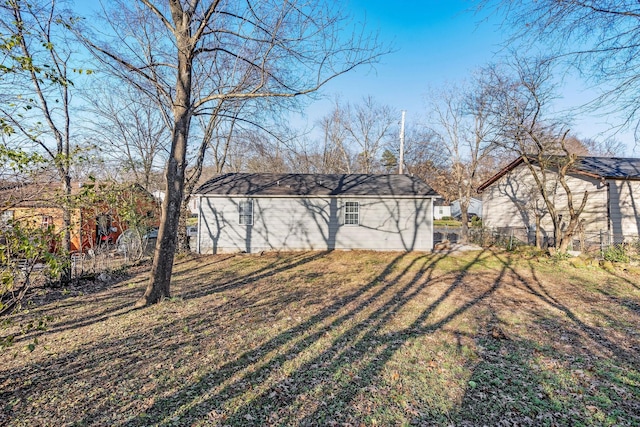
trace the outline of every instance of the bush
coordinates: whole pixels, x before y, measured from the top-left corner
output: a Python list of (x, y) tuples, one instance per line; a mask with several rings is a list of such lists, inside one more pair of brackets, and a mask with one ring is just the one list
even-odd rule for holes
[(35, 228), (26, 226), (19, 222), (13, 222), (2, 229), (2, 237), (0, 245), (0, 316), (20, 308), (20, 304), (32, 285), (31, 276), (38, 264), (47, 280), (47, 284), (55, 283), (59, 280), (64, 269), (69, 267), (68, 259), (62, 255), (51, 252), (51, 247), (59, 247), (59, 237), (52, 228)]
[(613, 262), (628, 263), (630, 259), (624, 246), (622, 245), (611, 245), (604, 250), (602, 255), (603, 255), (604, 260)]

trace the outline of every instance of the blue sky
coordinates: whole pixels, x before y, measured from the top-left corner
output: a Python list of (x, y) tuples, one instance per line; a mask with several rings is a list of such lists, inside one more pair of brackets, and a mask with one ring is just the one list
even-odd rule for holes
[[(343, 101), (357, 102), (367, 95), (373, 96), (378, 102), (406, 112), (407, 125), (426, 121), (426, 96), (429, 88), (437, 88), (446, 83), (458, 83), (471, 76), (475, 69), (500, 60), (500, 55), (505, 53), (503, 43), (508, 34), (500, 25), (500, 18), (486, 14), (476, 15), (472, 10), (478, 0), (403, 0), (394, 2), (387, 0), (345, 0), (344, 6), (357, 22), (366, 22), (367, 28), (379, 31), (382, 40), (392, 44), (396, 51), (385, 56), (373, 69), (361, 68), (339, 77), (327, 85), (322, 91), (323, 99), (311, 103), (306, 109), (303, 120), (292, 120), (302, 127), (310, 127), (331, 110), (333, 100), (338, 94)], [(581, 105), (593, 96), (593, 92), (586, 90), (583, 81), (566, 81), (557, 103), (558, 110)], [(601, 132), (610, 127), (602, 117), (582, 116), (572, 125), (572, 132), (582, 137), (602, 139)], [(615, 138), (627, 144), (627, 152), (619, 155), (640, 155), (640, 150), (632, 151), (635, 145), (631, 132), (617, 134)], [(97, 0), (76, 0), (76, 8), (81, 13), (86, 13), (99, 4)]]
[[(498, 62), (505, 53), (504, 44), (508, 31), (501, 27), (499, 17), (485, 13), (479, 16), (472, 11), (475, 2), (468, 0), (409, 0), (394, 2), (378, 0), (350, 0), (347, 7), (360, 21), (365, 18), (370, 29), (378, 29), (383, 40), (392, 42), (397, 51), (384, 57), (374, 70), (361, 69), (337, 79), (328, 85), (323, 92), (327, 99), (339, 94), (342, 99), (356, 102), (366, 95), (373, 95), (377, 101), (400, 110), (406, 110), (408, 124), (424, 120), (426, 95), (430, 87), (436, 88), (444, 84), (460, 82), (472, 75), (474, 70), (493, 62)], [(581, 80), (566, 80), (560, 90), (556, 110), (583, 105), (594, 95)], [(602, 139), (601, 133), (610, 128), (603, 117), (582, 115), (572, 126), (572, 132), (582, 137)], [(307, 118), (310, 124), (331, 109), (331, 100), (325, 99), (314, 103), (307, 108)], [(630, 131), (615, 136), (628, 146), (626, 155), (639, 155), (631, 149), (635, 145)]]
[[(444, 83), (460, 81), (469, 76), (473, 69), (489, 63), (501, 48), (501, 36), (495, 25), (486, 22), (478, 24), (482, 18), (468, 11), (470, 2), (462, 0), (441, 0), (421, 1), (413, 0), (398, 2), (374, 0), (350, 0), (350, 11), (360, 20), (366, 19), (368, 28), (379, 30), (382, 40), (392, 43), (395, 51), (387, 55), (371, 70), (362, 68), (335, 80), (323, 92), (328, 95), (339, 93), (344, 100), (356, 101), (364, 96), (372, 95), (380, 102), (401, 110), (406, 110), (408, 118), (423, 115), (425, 95), (429, 87), (437, 87)], [(323, 102), (310, 107), (310, 113), (324, 109), (328, 102)]]

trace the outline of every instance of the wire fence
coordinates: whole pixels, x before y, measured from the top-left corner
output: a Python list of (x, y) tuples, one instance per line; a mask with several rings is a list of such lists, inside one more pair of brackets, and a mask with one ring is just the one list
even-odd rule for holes
[(91, 251), (84, 253), (75, 253), (71, 255), (71, 274), (73, 279), (91, 275), (95, 275), (105, 271), (111, 271), (120, 269), (126, 266), (129, 260), (116, 251), (105, 251), (95, 252)]
[(82, 253), (73, 253), (71, 256), (71, 270), (72, 278), (77, 278), (89, 275), (94, 275), (106, 271), (111, 271), (120, 269), (145, 257), (150, 257), (153, 253), (153, 249), (155, 248), (156, 238), (146, 238), (133, 245), (129, 242), (125, 244), (106, 245), (92, 248)]
[(66, 286), (68, 282), (60, 281), (65, 271), (70, 273), (72, 282), (76, 284), (81, 283), (85, 280), (105, 282), (109, 279), (111, 272), (115, 272), (152, 255), (156, 238), (144, 240), (145, 245), (134, 252), (130, 252), (131, 244), (124, 248), (113, 244), (103, 245), (91, 248), (81, 253), (71, 253), (70, 264), (66, 261), (61, 268), (59, 263), (60, 257), (50, 257), (34, 256), (30, 258), (8, 257), (4, 254), (0, 254), (0, 276), (2, 280), (0, 284), (0, 317), (20, 306), (23, 299), (36, 288), (56, 287), (62, 284)]
[[(615, 256), (622, 258), (640, 259), (640, 234), (621, 234), (613, 233), (607, 230), (598, 230), (596, 231), (580, 231), (574, 235), (569, 250), (577, 251), (597, 256)], [(470, 227), (468, 232), (469, 242), (483, 247), (494, 246), (503, 247), (510, 250), (523, 245), (535, 246), (537, 237), (535, 230), (524, 227), (503, 227), (499, 228), (477, 227)], [(434, 243), (448, 241), (452, 243), (457, 243), (461, 241), (461, 227), (442, 226), (434, 228)], [(543, 250), (554, 246), (554, 236), (540, 234), (540, 246)]]

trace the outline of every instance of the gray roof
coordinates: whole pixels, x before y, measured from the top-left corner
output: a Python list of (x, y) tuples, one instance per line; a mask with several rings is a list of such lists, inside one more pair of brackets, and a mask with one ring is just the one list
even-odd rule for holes
[[(640, 158), (601, 157), (589, 156), (578, 156), (569, 173), (582, 173), (600, 179), (640, 180)], [(480, 193), (509, 172), (520, 165), (524, 162), (523, 156), (520, 156), (482, 184), (476, 189)], [(535, 156), (529, 156), (530, 159), (535, 162)], [(565, 157), (557, 157), (559, 163)]]
[(383, 196), (406, 197), (438, 197), (438, 194), (421, 179), (406, 175), (343, 174), (281, 174), (259, 173), (228, 173), (214, 178), (206, 182), (196, 190), (194, 194), (209, 195), (246, 196)]
[(582, 171), (596, 174), (604, 178), (613, 179), (640, 179), (640, 158), (594, 157), (578, 157), (576, 164), (574, 165), (574, 169)]

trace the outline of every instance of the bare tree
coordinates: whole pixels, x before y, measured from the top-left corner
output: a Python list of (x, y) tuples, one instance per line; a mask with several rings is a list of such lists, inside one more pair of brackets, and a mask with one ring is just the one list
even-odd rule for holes
[(169, 130), (153, 101), (138, 91), (134, 91), (131, 87), (126, 86), (121, 88), (109, 87), (108, 92), (103, 89), (91, 92), (88, 102), (93, 106), (92, 112), (96, 119), (91, 122), (91, 127), (88, 131), (92, 134), (92, 138), (102, 149), (103, 155), (112, 160), (116, 171), (122, 174), (130, 174), (134, 181), (149, 191), (153, 190), (152, 185), (156, 173), (166, 158), (165, 142), (168, 138)]
[[(567, 181), (577, 159), (576, 148), (583, 148), (581, 144), (577, 144), (568, 137), (569, 131), (564, 120), (547, 117), (549, 105), (554, 96), (552, 81), (551, 62), (544, 60), (527, 61), (516, 59), (510, 65), (513, 75), (501, 67), (490, 67), (485, 70), (483, 83), (486, 89), (492, 93), (492, 117), (500, 127), (501, 132), (496, 142), (503, 148), (521, 157), (532, 178), (538, 193), (544, 203), (544, 207), (537, 205), (536, 223), (539, 228), (541, 216), (547, 213), (553, 224), (555, 248), (561, 252), (566, 252), (580, 224), (580, 217), (587, 203), (588, 195), (586, 191), (581, 195), (574, 195)], [(564, 197), (558, 198), (561, 193)]]
[(377, 103), (371, 96), (367, 96), (358, 104), (347, 103), (344, 107), (343, 118), (342, 122), (352, 146), (357, 149), (357, 168), (360, 173), (373, 173), (380, 168), (379, 160), (381, 156), (382, 149), (388, 142), (391, 137), (396, 135), (393, 126), (398, 123), (398, 118), (392, 109), (388, 106)]
[[(640, 9), (636, 1), (621, 0), (486, 0), (481, 3), (486, 8), (492, 8), (505, 16), (505, 25), (513, 35), (511, 41), (522, 44), (523, 40), (529, 40), (531, 44), (543, 43), (545, 52), (556, 57), (568, 60), (582, 71), (582, 75), (599, 85), (602, 94), (592, 103), (592, 107), (623, 113), (623, 125), (637, 122), (640, 105), (640, 35)], [(639, 129), (636, 124), (636, 136)]]
[(323, 150), (323, 169), (346, 173), (372, 173), (382, 169), (379, 159), (385, 146), (392, 134), (393, 127), (398, 121), (390, 107), (378, 104), (372, 96), (366, 96), (361, 103), (354, 104), (337, 100), (333, 108), (328, 115), (321, 119), (320, 124), (324, 133)]
[(494, 143), (497, 128), (490, 120), (490, 97), (484, 86), (480, 85), (469, 88), (448, 87), (435, 93), (431, 99), (430, 116), (434, 120), (430, 127), (441, 143), (440, 148), (446, 153), (448, 168), (448, 176), (450, 185), (440, 189), (448, 200), (459, 200), (460, 206), (462, 227), (461, 240), (465, 244), (468, 240), (468, 211), (474, 191), (488, 176), (483, 173), (482, 163), (487, 161), (496, 147)]
[(335, 98), (333, 109), (325, 116), (318, 121), (323, 133), (322, 150), (319, 154), (321, 159), (321, 165), (319, 169), (324, 170), (330, 173), (352, 173), (354, 168), (355, 158), (353, 151), (349, 145), (346, 124), (347, 118), (340, 100)]
[(580, 142), (585, 148), (589, 155), (605, 157), (613, 157), (618, 156), (626, 150), (625, 144), (621, 141), (614, 138), (609, 138), (602, 140), (597, 140), (589, 138), (580, 140)]
[(170, 295), (169, 289), (188, 165), (188, 154), (194, 151), (189, 139), (193, 116), (207, 109), (215, 116), (226, 101), (241, 102), (263, 99), (290, 99), (316, 91), (331, 79), (356, 67), (376, 60), (382, 52), (374, 39), (369, 39), (360, 33), (350, 35), (339, 32), (346, 21), (338, 12), (320, 1), (292, 2), (211, 0), (167, 1), (139, 0), (135, 2), (113, 1), (113, 9), (103, 14), (110, 28), (99, 43), (87, 32), (83, 32), (83, 40), (102, 61), (139, 89), (157, 98), (171, 115), (171, 140), (168, 160), (165, 171), (166, 194), (162, 207), (162, 217), (150, 280), (143, 298), (138, 301), (137, 306), (150, 304)]
[[(68, 256), (70, 251), (71, 203), (71, 158), (73, 153), (71, 117), (73, 81), (72, 74), (79, 78), (83, 70), (73, 65), (73, 51), (66, 37), (66, 27), (61, 23), (70, 19), (55, 0), (30, 1), (8, 0), (0, 4), (0, 26), (3, 42), (0, 48), (5, 57), (2, 66), (2, 77), (0, 81), (3, 102), (0, 108), (0, 121), (4, 132), (8, 135), (4, 141), (10, 145), (17, 145), (24, 150), (38, 152), (48, 160), (56, 172), (61, 188), (61, 205), (63, 216), (62, 250)], [(62, 280), (70, 279), (70, 269), (63, 269)]]
[[(435, 190), (440, 194), (447, 194), (447, 189), (450, 185), (449, 175), (447, 167), (447, 158), (440, 146), (440, 141), (437, 135), (426, 126), (408, 126), (405, 135), (405, 148), (404, 161), (408, 173), (418, 176), (426, 182)], [(396, 150), (391, 147), (390, 150), (395, 154)]]

